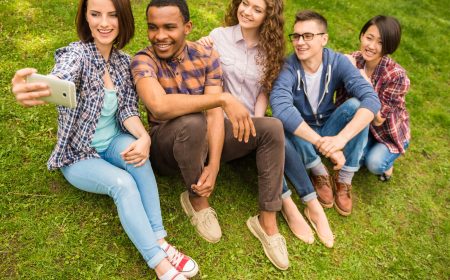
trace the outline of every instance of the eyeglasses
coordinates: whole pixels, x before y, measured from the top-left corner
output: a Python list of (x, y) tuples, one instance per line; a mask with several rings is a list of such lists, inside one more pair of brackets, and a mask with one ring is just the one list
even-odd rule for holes
[(315, 35), (323, 35), (327, 33), (315, 33), (317, 34), (311, 33), (305, 33), (301, 34), (295, 33), (291, 33), (293, 34), (289, 34), (288, 36), (291, 42), (298, 42), (302, 36), (304, 41), (309, 41), (313, 40)]

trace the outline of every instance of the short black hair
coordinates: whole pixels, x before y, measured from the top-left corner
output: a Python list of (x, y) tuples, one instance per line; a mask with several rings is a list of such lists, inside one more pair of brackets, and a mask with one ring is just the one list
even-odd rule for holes
[(310, 10), (301, 10), (303, 11), (298, 11), (295, 17), (295, 20), (294, 25), (298, 22), (302, 22), (306, 21), (313, 20), (320, 24), (324, 29), (325, 34), (327, 31), (327, 21), (325, 17), (314, 11)]
[(382, 51), (383, 55), (390, 54), (394, 53), (398, 47), (400, 43), (401, 37), (401, 26), (398, 20), (394, 17), (381, 15), (377, 15), (368, 21), (362, 28), (359, 35), (359, 39), (367, 31), (370, 26), (375, 25), (378, 29), (381, 37), (382, 43)]
[(190, 19), (190, 15), (188, 6), (185, 0), (152, 0), (148, 5), (146, 9), (146, 16), (148, 16), (148, 11), (150, 7), (159, 7), (174, 6), (178, 7), (183, 17), (184, 21), (184, 23), (187, 23)]

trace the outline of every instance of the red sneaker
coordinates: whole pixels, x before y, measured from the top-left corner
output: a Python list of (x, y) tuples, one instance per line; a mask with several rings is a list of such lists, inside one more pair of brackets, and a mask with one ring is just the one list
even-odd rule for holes
[(161, 247), (166, 253), (168, 257), (167, 258), (172, 265), (181, 273), (185, 276), (185, 277), (190, 278), (194, 276), (198, 273), (198, 266), (196, 262), (191, 258), (187, 256), (179, 251), (174, 247), (166, 242), (165, 243), (161, 245)]

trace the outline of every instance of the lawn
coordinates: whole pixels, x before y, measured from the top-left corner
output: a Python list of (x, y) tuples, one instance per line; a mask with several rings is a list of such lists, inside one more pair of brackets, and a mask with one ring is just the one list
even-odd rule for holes
[[(358, 48), (358, 32), (367, 19), (377, 14), (389, 14), (397, 17), (403, 25), (403, 38), (399, 49), (393, 56), (408, 72), (412, 86), (407, 98), (407, 106), (411, 115), (412, 141), (407, 154), (396, 162), (393, 179), (388, 183), (382, 183), (364, 169), (357, 173), (354, 180), (354, 213), (345, 219), (332, 209), (326, 211), (336, 236), (335, 248), (327, 249), (318, 242), (308, 246), (295, 238), (280, 215), (279, 223), (280, 231), (286, 238), (291, 264), (289, 270), (282, 272), (275, 269), (265, 256), (259, 243), (246, 228), (245, 220), (257, 212), (257, 188), (255, 163), (249, 158), (222, 166), (211, 203), (217, 211), (224, 235), (219, 244), (209, 244), (198, 236), (179, 206), (179, 195), (183, 190), (180, 177), (157, 177), (164, 221), (171, 242), (194, 258), (201, 267), (198, 279), (450, 279), (450, 226), (449, 215), (450, 191), (449, 164), (450, 150), (450, 75), (449, 46), (450, 14), (446, 0), (376, 1), (311, 1), (287, 0), (285, 11), (286, 21), (285, 34), (289, 33), (296, 10), (307, 8), (319, 11), (328, 18), (330, 38), (329, 46), (345, 53)], [(36, 68), (42, 73), (48, 73), (52, 67), (54, 50), (77, 40), (74, 24), (77, 1), (61, 0), (0, 0), (0, 279), (152, 279), (156, 276), (147, 266), (121, 228), (113, 201), (108, 197), (81, 192), (68, 184), (59, 172), (48, 172), (45, 163), (54, 145), (56, 136), (56, 111), (53, 104), (27, 110), (16, 104), (11, 93), (10, 82), (15, 70), (27, 66)], [(228, 0), (189, 0), (194, 29), (189, 39), (195, 40), (221, 24)], [(136, 23), (136, 36), (124, 51), (133, 54), (147, 45), (144, 16), (147, 1), (135, 0), (133, 6)]]

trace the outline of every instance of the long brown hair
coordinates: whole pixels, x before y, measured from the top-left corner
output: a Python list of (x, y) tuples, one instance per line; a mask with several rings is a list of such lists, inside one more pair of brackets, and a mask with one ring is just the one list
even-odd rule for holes
[[(263, 23), (260, 28), (259, 43), (259, 49), (257, 59), (258, 64), (261, 65), (263, 73), (262, 77), (260, 81), (262, 90), (266, 94), (270, 93), (274, 81), (278, 76), (284, 62), (285, 46), (284, 33), (283, 35), (284, 23), (283, 11), (284, 7), (283, 0), (264, 0), (266, 4), (266, 16)], [(237, 11), (242, 0), (231, 0), (225, 19), (225, 25), (230, 26), (238, 24)]]

